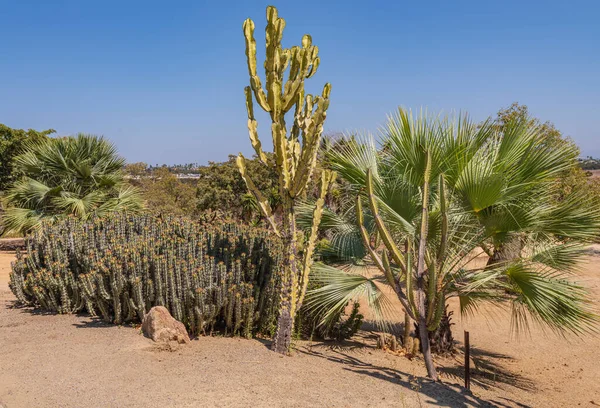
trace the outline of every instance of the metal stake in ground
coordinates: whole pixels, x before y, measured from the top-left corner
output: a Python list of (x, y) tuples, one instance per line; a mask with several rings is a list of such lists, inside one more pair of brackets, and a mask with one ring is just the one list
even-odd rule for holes
[(465, 388), (470, 391), (470, 352), (469, 331), (464, 331), (465, 358), (465, 359), (464, 362), (465, 376), (464, 374), (465, 384)]

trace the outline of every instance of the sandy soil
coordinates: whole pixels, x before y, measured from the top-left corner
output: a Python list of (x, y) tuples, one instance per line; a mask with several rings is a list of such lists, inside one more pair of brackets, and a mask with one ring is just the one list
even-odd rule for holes
[[(412, 360), (374, 349), (374, 333), (364, 331), (352, 342), (341, 345), (299, 342), (294, 357), (282, 357), (268, 350), (266, 341), (211, 337), (200, 338), (174, 352), (162, 350), (140, 334), (139, 328), (107, 325), (84, 316), (43, 314), (29, 309), (13, 308), (14, 297), (8, 290), (7, 280), (13, 254), (0, 253), (0, 407), (107, 407), (296, 406), (357, 407), (374, 406), (513, 407), (600, 407), (600, 349), (597, 338), (567, 340), (533, 330), (530, 337), (511, 338), (509, 318), (503, 314), (489, 313), (464, 323), (456, 316), (455, 336), (462, 337), (463, 328), (470, 331), (476, 369), (471, 394), (462, 389), (462, 353), (453, 358), (436, 360), (442, 371), (443, 383), (432, 383), (425, 379), (422, 360)], [(600, 245), (591, 250), (590, 260), (580, 278), (600, 299)]]
[(592, 177), (600, 177), (600, 170), (587, 170), (592, 173)]

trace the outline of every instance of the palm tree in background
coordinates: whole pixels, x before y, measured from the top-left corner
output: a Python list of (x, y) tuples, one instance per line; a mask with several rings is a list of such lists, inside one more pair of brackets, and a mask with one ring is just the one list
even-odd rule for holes
[[(376, 281), (391, 285), (410, 317), (416, 321), (429, 376), (438, 378), (429, 352), (430, 344), (444, 319), (446, 301), (458, 296), (462, 314), (474, 313), (483, 302), (508, 307), (512, 314), (513, 327), (518, 330), (526, 329), (532, 320), (559, 332), (581, 334), (596, 330), (597, 319), (584, 288), (571, 281), (586, 244), (600, 236), (600, 209), (592, 204), (585, 191), (574, 191), (564, 197), (557, 193), (560, 176), (576, 164), (577, 149), (565, 143), (558, 149), (541, 135), (539, 126), (522, 118), (513, 118), (501, 126), (490, 120), (477, 125), (464, 116), (453, 119), (433, 117), (423, 114), (415, 117), (401, 108), (382, 131), (381, 150), (371, 140), (350, 142), (328, 154), (328, 165), (348, 183), (355, 198), (350, 206), (336, 213), (328, 212), (323, 215), (323, 226), (329, 229), (334, 247), (344, 259), (359, 259), (365, 254), (383, 273), (379, 276), (361, 275), (318, 263), (311, 277), (319, 288), (310, 292), (306, 305), (325, 313), (324, 322), (357, 296), (366, 294), (369, 305), (376, 309), (376, 316), (383, 316), (388, 302)], [(483, 257), (485, 262), (473, 262)]]
[(22, 176), (7, 192), (5, 198), (6, 209), (2, 222), (7, 232), (25, 233), (40, 226), (43, 221), (52, 220), (69, 215), (81, 218), (87, 218), (93, 215), (100, 215), (117, 210), (138, 211), (143, 210), (143, 202), (136, 189), (124, 181), (123, 175), (124, 159), (118, 156), (115, 146), (103, 138), (79, 133), (76, 137), (51, 138), (30, 143), (23, 154), (14, 159), (15, 168)]

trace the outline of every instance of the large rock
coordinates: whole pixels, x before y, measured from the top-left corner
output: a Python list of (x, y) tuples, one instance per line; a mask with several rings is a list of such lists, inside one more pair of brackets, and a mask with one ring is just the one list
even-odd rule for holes
[(144, 317), (142, 325), (142, 330), (145, 336), (149, 337), (156, 342), (161, 342), (168, 343), (172, 341), (175, 341), (180, 344), (189, 343), (190, 339), (186, 330), (184, 324), (174, 319), (166, 308), (162, 306), (155, 306)]

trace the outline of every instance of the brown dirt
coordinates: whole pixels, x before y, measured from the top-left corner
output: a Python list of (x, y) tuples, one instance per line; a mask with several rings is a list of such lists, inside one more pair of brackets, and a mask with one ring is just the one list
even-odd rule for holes
[(592, 173), (592, 177), (596, 177), (600, 178), (600, 170), (586, 170)]
[[(600, 407), (600, 349), (597, 338), (567, 340), (532, 329), (531, 337), (511, 339), (509, 318), (504, 314), (487, 313), (463, 323), (456, 316), (455, 337), (462, 337), (463, 328), (470, 331), (474, 357), (479, 369), (474, 374), (471, 395), (456, 384), (462, 383), (462, 353), (453, 358), (437, 359), (442, 372), (443, 383), (432, 383), (425, 379), (422, 360), (412, 360), (374, 349), (374, 334), (365, 330), (352, 342), (340, 345), (299, 342), (294, 357), (282, 357), (268, 350), (266, 341), (213, 337), (203, 337), (172, 352), (154, 346), (153, 342), (140, 334), (139, 328), (107, 325), (84, 316), (43, 314), (29, 309), (13, 308), (14, 298), (7, 285), (12, 254), (0, 253), (0, 407), (105, 407), (294, 406), (360, 407), (367, 406), (437, 406), (456, 407), (467, 406)], [(597, 272), (600, 255), (600, 245), (591, 251), (590, 262), (583, 270), (581, 280), (600, 298), (600, 277)]]

